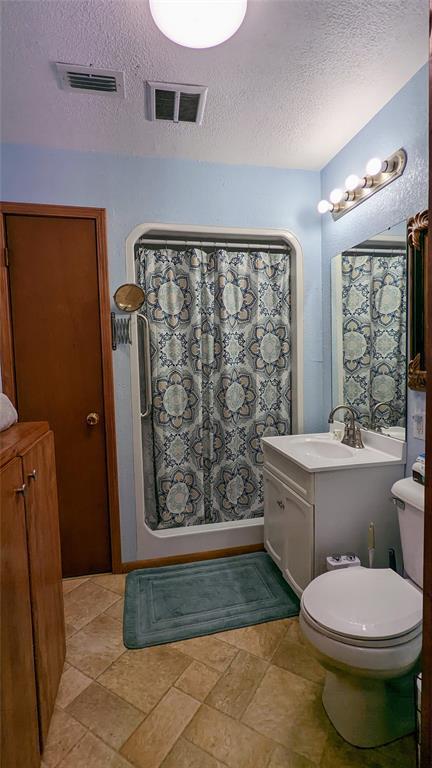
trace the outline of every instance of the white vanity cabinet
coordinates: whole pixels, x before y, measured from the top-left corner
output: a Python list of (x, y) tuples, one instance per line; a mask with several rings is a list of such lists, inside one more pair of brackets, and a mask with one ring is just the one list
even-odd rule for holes
[(313, 560), (314, 556), (314, 507), (299, 496), (286, 484), (274, 476), (271, 472), (264, 470), (265, 503), (264, 528), (265, 547), (297, 594), (301, 594), (303, 590), (312, 579), (314, 570)]
[[(326, 556), (333, 553), (357, 552), (363, 565), (368, 565), (367, 539), (369, 522), (375, 522), (376, 548), (374, 567), (388, 567), (388, 549), (394, 547), (399, 567), (402, 563), (397, 510), (392, 502), (390, 490), (394, 482), (404, 476), (404, 455), (399, 458), (376, 451), (375, 461), (358, 466), (348, 464), (316, 469), (302, 467), (293, 454), (289, 455), (289, 438), (263, 438), (264, 462), (264, 546), (292, 588), (299, 596), (312, 579), (326, 570)], [(362, 454), (361, 461), (365, 462), (366, 454)]]

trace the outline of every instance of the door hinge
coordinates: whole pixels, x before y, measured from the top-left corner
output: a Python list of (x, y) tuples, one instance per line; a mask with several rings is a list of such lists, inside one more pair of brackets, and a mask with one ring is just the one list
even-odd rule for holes
[(4, 250), (4, 265), (7, 267), (9, 267), (9, 251), (7, 247), (4, 247), (3, 252)]

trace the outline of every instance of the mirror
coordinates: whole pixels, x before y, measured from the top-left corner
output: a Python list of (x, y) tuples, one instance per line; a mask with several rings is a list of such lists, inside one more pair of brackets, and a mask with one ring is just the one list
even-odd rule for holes
[(143, 289), (138, 285), (130, 283), (121, 285), (114, 293), (114, 300), (117, 308), (123, 312), (133, 312), (139, 310), (142, 306), (145, 299), (145, 295)]
[(408, 386), (412, 389), (422, 391), (426, 390), (426, 380), (427, 376), (425, 355), (426, 315), (425, 311), (427, 291), (427, 280), (426, 263), (428, 244), (428, 211), (426, 210), (408, 220), (408, 250), (410, 294), (410, 361), (408, 369)]
[(333, 406), (344, 403), (352, 406), (358, 415), (358, 420), (363, 427), (385, 433), (396, 438), (405, 440), (406, 428), (406, 389), (407, 367), (406, 332), (407, 320), (407, 268), (406, 221), (399, 224), (334, 257), (331, 268), (332, 288), (332, 394)]

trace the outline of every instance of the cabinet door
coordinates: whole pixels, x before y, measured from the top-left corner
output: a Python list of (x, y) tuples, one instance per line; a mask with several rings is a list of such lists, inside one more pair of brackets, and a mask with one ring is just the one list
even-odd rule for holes
[(299, 597), (313, 578), (314, 534), (314, 507), (306, 502), (285, 486), (284, 503), (284, 513), (286, 521), (284, 527), (285, 543), (283, 571), (285, 577)]
[(64, 662), (65, 650), (65, 640), (58, 512), (53, 433), (49, 431), (22, 456), (24, 479), (28, 486), (26, 502), (27, 528), (29, 555), (37, 688), (41, 745), (42, 749), (45, 742)]
[(22, 494), (16, 491), (23, 485), (21, 460), (17, 458), (9, 462), (0, 472), (1, 502), (1, 567), (0, 571), (1, 607), (1, 629), (0, 638), (1, 660), (1, 768), (37, 768), (40, 762), (38, 732), (37, 703), (35, 685), (27, 544), (24, 499)]
[(266, 550), (281, 570), (283, 570), (284, 549), (286, 537), (285, 492), (286, 487), (270, 473), (264, 469), (264, 538), (264, 544)]

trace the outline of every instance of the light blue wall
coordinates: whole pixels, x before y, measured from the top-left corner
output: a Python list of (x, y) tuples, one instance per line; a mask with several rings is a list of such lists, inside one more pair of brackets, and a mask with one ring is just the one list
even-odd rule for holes
[[(315, 212), (315, 204), (320, 195), (319, 172), (210, 164), (170, 159), (147, 159), (136, 157), (44, 149), (32, 146), (6, 145), (2, 147), (2, 200), (102, 207), (107, 209), (110, 293), (125, 280), (125, 240), (132, 229), (144, 222), (180, 223), (190, 225), (287, 229), (297, 236), (304, 250), (305, 294), (305, 430), (314, 431), (322, 422), (322, 375), (321, 238), (320, 221)], [(123, 347), (114, 353), (122, 542), (123, 560), (133, 560), (141, 556), (136, 550), (135, 505), (132, 454), (130, 380), (128, 350)]]
[[(322, 248), (324, 371), (324, 412), (330, 408), (331, 398), (330, 260), (333, 256), (394, 225), (428, 206), (428, 151), (427, 141), (428, 119), (428, 70), (426, 64), (393, 98), (328, 164), (321, 172), (322, 197), (327, 198), (333, 188), (342, 186), (347, 175), (352, 172), (361, 175), (368, 159), (372, 156), (386, 157), (400, 147), (404, 147), (408, 156), (407, 166), (403, 176), (342, 218), (335, 222), (329, 214), (322, 217)], [(411, 414), (424, 409), (424, 398), (422, 394), (410, 392), (408, 400), (408, 471), (419, 450), (423, 450), (423, 441), (413, 439)]]
[[(327, 429), (326, 416), (331, 406), (330, 277), (330, 260), (334, 255), (399, 222), (427, 206), (427, 70), (425, 66), (349, 143), (320, 173), (315, 172), (201, 163), (171, 159), (159, 159), (44, 149), (35, 146), (7, 145), (2, 146), (2, 183), (1, 196), (2, 200), (102, 207), (107, 209), (110, 294), (125, 278), (125, 240), (132, 229), (144, 222), (174, 223), (207, 226), (289, 229), (299, 240), (304, 252), (305, 291), (305, 431)], [(408, 153), (408, 164), (404, 176), (337, 222), (328, 215), (321, 217), (316, 213), (316, 202), (334, 187), (341, 185), (349, 172), (360, 172), (371, 155), (387, 155), (403, 145)], [(123, 560), (133, 560), (141, 555), (136, 549), (135, 508), (131, 429), (131, 406), (128, 349), (120, 348), (114, 355)], [(409, 412), (424, 408), (424, 397), (410, 393)], [(409, 462), (424, 444), (409, 437)]]

